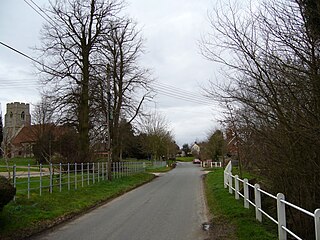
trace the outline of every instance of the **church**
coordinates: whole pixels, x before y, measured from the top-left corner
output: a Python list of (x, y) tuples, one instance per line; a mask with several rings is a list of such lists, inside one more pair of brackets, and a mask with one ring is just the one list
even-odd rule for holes
[(32, 128), (31, 124), (30, 105), (26, 103), (13, 102), (15, 103), (8, 103), (6, 107), (5, 122), (3, 130), (3, 149), (6, 156), (10, 158), (13, 157), (19, 157), (17, 156), (23, 157), (32, 156), (32, 145), (35, 141), (35, 137), (31, 133)]

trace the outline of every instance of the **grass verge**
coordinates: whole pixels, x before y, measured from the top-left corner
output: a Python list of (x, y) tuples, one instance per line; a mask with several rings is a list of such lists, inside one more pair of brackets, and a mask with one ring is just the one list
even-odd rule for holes
[(150, 173), (161, 173), (170, 171), (170, 170), (173, 168), (169, 167), (163, 166), (165, 167), (151, 168), (147, 168), (146, 171)]
[(16, 202), (12, 202), (6, 206), (0, 214), (0, 239), (6, 240), (13, 239), (23, 239), (34, 234), (81, 214), (89, 210), (101, 205), (106, 202), (153, 179), (153, 175), (145, 173), (135, 175), (116, 179), (112, 181), (103, 181), (77, 190), (73, 190), (66, 192), (56, 192), (52, 194), (47, 193), (42, 196), (34, 196), (28, 200), (29, 199), (19, 197)]
[(191, 156), (193, 157), (177, 157), (176, 159), (177, 161), (186, 162), (192, 162), (195, 157)]
[(234, 195), (229, 194), (228, 190), (224, 188), (223, 181), (223, 169), (218, 169), (206, 175), (205, 184), (208, 207), (212, 216), (211, 239), (229, 239), (248, 240), (246, 239), (255, 240), (267, 240), (278, 239), (276, 233), (276, 225), (264, 218), (262, 224), (255, 220), (254, 208), (244, 209), (242, 200), (235, 200)]

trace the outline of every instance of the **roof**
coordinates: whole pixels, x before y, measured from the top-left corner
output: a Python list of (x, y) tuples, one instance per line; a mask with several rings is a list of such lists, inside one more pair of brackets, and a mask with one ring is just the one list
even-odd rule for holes
[(62, 135), (67, 131), (68, 127), (62, 126), (57, 126), (53, 124), (46, 124), (42, 125), (36, 125), (24, 126), (12, 140), (11, 143), (16, 146), (20, 145), (24, 143), (35, 143), (39, 138), (39, 137), (43, 132), (51, 130), (52, 131), (55, 138), (56, 138)]

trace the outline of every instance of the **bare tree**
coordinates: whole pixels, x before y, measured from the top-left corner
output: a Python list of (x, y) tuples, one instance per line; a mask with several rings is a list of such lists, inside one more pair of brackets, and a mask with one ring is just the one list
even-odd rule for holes
[(172, 145), (174, 144), (174, 140), (166, 119), (158, 113), (155, 112), (145, 117), (141, 120), (140, 131), (145, 135), (144, 148), (146, 152), (152, 155), (152, 160), (160, 160), (163, 155), (167, 157), (172, 149)]
[[(211, 87), (208, 94), (213, 98), (233, 106), (232, 117), (236, 122), (237, 129), (242, 146), (242, 154), (270, 180), (269, 185), (274, 192), (283, 192), (291, 201), (312, 211), (316, 208), (320, 199), (319, 186), (314, 177), (320, 174), (320, 161), (319, 154), (320, 140), (319, 136), (320, 116), (320, 88), (319, 26), (319, 5), (314, 1), (288, 0), (290, 1), (266, 1), (256, 10), (249, 9), (245, 14), (230, 7), (228, 11), (218, 11), (210, 17), (213, 34), (203, 39), (201, 48), (203, 55), (212, 61), (225, 65), (227, 84), (217, 84), (211, 81)], [(294, 220), (288, 224), (294, 225), (303, 236), (310, 238), (314, 232), (307, 220), (296, 221), (301, 217), (297, 213), (291, 212)]]
[[(129, 124), (141, 113), (143, 101), (151, 97), (149, 84), (152, 80), (150, 77), (149, 70), (144, 68), (139, 65), (139, 59), (143, 51), (143, 40), (140, 33), (137, 29), (136, 23), (126, 17), (110, 23), (110, 32), (101, 53), (109, 64), (110, 68), (104, 72), (108, 72), (107, 81), (102, 81), (98, 80), (97, 90), (100, 94), (96, 100), (97, 105), (97, 109), (103, 116), (100, 115), (99, 119), (102, 120), (109, 116), (110, 118), (110, 126), (112, 145), (113, 157), (113, 161), (119, 161), (121, 150), (121, 128), (120, 123), (124, 120)], [(108, 91), (107, 82), (109, 81), (110, 88)], [(108, 109), (108, 101), (110, 105), (110, 109)]]
[(60, 113), (61, 122), (68, 122), (73, 124), (77, 127), (79, 134), (79, 143), (81, 151), (78, 157), (84, 161), (88, 161), (90, 140), (89, 138), (90, 122), (90, 110), (92, 102), (92, 97), (90, 89), (94, 88), (94, 76), (98, 68), (101, 64), (101, 58), (95, 58), (104, 46), (109, 32), (110, 22), (117, 18), (116, 16), (123, 7), (123, 2), (116, 0), (105, 1), (101, 0), (94, 0), (88, 1), (76, 0), (66, 1), (56, 0), (47, 10), (48, 22), (44, 26), (42, 30), (42, 47), (38, 49), (42, 54), (41, 58), (44, 64), (39, 71), (46, 74), (44, 76), (48, 91), (46, 93), (53, 97), (53, 103), (56, 109)]

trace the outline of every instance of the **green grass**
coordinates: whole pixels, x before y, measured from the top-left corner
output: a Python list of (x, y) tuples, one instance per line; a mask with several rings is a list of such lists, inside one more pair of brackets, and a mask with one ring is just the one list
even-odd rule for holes
[(112, 182), (104, 181), (75, 190), (59, 192), (55, 189), (53, 194), (49, 194), (48, 191), (44, 191), (42, 196), (34, 195), (28, 200), (26, 196), (23, 199), (20, 195), (16, 200), (16, 202), (12, 202), (7, 205), (0, 214), (0, 239), (19, 239), (33, 234), (64, 220), (82, 213), (92, 208), (126, 192), (154, 178), (151, 174), (142, 173), (131, 176), (115, 179)]
[(192, 162), (195, 157), (191, 156), (193, 157), (177, 157), (176, 159), (177, 161), (186, 162)]
[(173, 168), (169, 167), (166, 167), (167, 166), (163, 167), (159, 167), (151, 168), (146, 168), (146, 170), (147, 172), (156, 173), (168, 172), (169, 171)]
[[(8, 159), (8, 162), (9, 166), (13, 166), (15, 164), (18, 166), (27, 166), (28, 164), (32, 165), (36, 165), (37, 164), (35, 159), (33, 158), (21, 158), (18, 157), (14, 158)], [(4, 158), (0, 158), (0, 165), (2, 166), (6, 166), (6, 162), (5, 162)]]
[(222, 225), (227, 238), (222, 239), (255, 240), (267, 240), (278, 239), (276, 232), (277, 226), (264, 217), (262, 224), (255, 220), (255, 215), (253, 207), (246, 209), (243, 206), (243, 201), (241, 197), (240, 200), (235, 200), (234, 195), (229, 194), (228, 190), (224, 188), (223, 181), (223, 169), (216, 169), (215, 171), (208, 174), (205, 181), (206, 185), (206, 193), (208, 205), (213, 218), (213, 228), (216, 225)]

